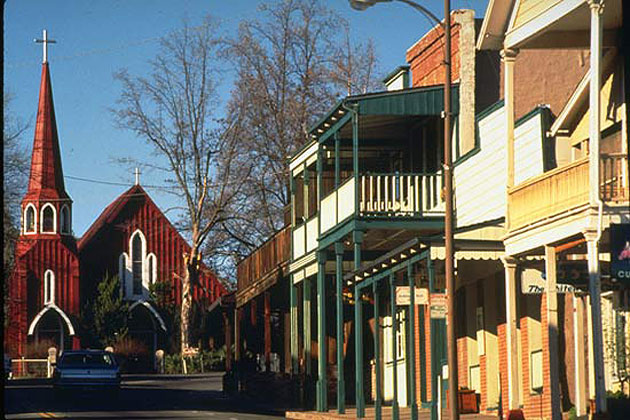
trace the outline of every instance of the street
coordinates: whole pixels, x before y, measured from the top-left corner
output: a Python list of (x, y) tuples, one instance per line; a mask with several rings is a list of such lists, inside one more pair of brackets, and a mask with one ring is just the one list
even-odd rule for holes
[(124, 377), (120, 393), (115, 397), (109, 397), (98, 391), (76, 391), (59, 398), (55, 394), (50, 384), (45, 380), (13, 380), (5, 384), (4, 407), (5, 419), (62, 418), (73, 419), (87, 418), (110, 419), (173, 419), (178, 418), (195, 419), (238, 420), (269, 419), (276, 418), (282, 412), (258, 407), (253, 404), (227, 398), (221, 391), (222, 372), (208, 374), (183, 376), (179, 375), (162, 376), (154, 375), (136, 375)]

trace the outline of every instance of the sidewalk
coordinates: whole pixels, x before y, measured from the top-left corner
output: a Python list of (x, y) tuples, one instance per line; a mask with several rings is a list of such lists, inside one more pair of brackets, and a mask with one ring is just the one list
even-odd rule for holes
[[(357, 419), (356, 415), (356, 411), (354, 407), (346, 407), (346, 414), (339, 414), (334, 410), (330, 410), (326, 413), (314, 411), (288, 411), (284, 414), (287, 419), (302, 420), (353, 420)], [(481, 414), (461, 414), (460, 417), (463, 420), (496, 420), (497, 416)], [(411, 410), (407, 407), (401, 407), (399, 410), (399, 420), (411, 420)], [(430, 410), (426, 409), (418, 409), (418, 420), (431, 420), (431, 415)], [(392, 419), (391, 407), (387, 406), (382, 408), (381, 417), (384, 419)], [(365, 412), (365, 419), (375, 419), (375, 414), (374, 407), (366, 407)], [(442, 413), (442, 420), (448, 420), (449, 416), (447, 410), (443, 408)]]

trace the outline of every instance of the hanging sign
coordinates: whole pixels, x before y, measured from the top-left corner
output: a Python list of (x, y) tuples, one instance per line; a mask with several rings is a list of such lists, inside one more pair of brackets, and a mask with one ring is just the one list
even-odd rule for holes
[(446, 298), (446, 294), (442, 293), (434, 293), (430, 295), (430, 319), (446, 319), (447, 311)]
[[(529, 268), (524, 270), (521, 275), (521, 289), (523, 294), (541, 294), (546, 292), (547, 286), (544, 272), (536, 269)], [(576, 287), (572, 284), (564, 283), (556, 283), (556, 293), (573, 293), (576, 291)], [(560, 280), (560, 276), (558, 276), (558, 280)]]
[[(396, 286), (396, 304), (400, 306), (408, 306), (410, 303), (410, 290), (409, 286)], [(414, 293), (415, 297), (414, 302), (417, 305), (428, 305), (428, 289), (424, 288), (419, 288), (414, 288)]]
[(630, 285), (630, 224), (617, 224), (610, 226), (611, 252), (611, 277), (617, 279), (617, 281)]

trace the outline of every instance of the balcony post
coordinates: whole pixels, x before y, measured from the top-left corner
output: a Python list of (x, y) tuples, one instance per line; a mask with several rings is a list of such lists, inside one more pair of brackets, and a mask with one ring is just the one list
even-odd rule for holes
[(606, 393), (604, 375), (603, 344), (603, 339), (601, 318), (602, 314), (601, 309), (601, 284), (599, 258), (598, 233), (594, 231), (585, 231), (584, 235), (587, 241), (588, 268), (589, 276), (589, 292), (591, 307), (591, 329), (590, 333), (592, 337), (592, 361), (593, 370), (590, 374), (594, 376), (594, 380), (596, 413), (603, 413), (607, 411), (606, 402)]
[(270, 363), (271, 349), (272, 345), (271, 340), (271, 298), (269, 290), (267, 290), (263, 293), (264, 317), (264, 346), (265, 364), (266, 372), (270, 372), (271, 365)]
[(311, 318), (311, 303), (312, 293), (311, 280), (308, 278), (304, 278), (302, 282), (303, 286), (303, 333), (304, 335), (303, 340), (304, 366), (305, 374), (307, 378), (311, 376), (312, 372), (311, 347), (312, 345)]
[(317, 292), (318, 336), (318, 370), (317, 393), (317, 411), (324, 412), (328, 411), (327, 394), (328, 387), (327, 384), (327, 346), (326, 323), (326, 300), (325, 267), (327, 256), (326, 251), (317, 251), (318, 270), (317, 275)]
[(590, 178), (589, 201), (591, 206), (597, 206), (600, 200), (599, 191), (600, 186), (599, 177), (599, 162), (601, 131), (600, 117), (601, 103), (600, 93), (601, 89), (602, 34), (603, 34), (603, 21), (601, 17), (603, 10), (603, 0), (588, 0), (591, 12), (590, 43), (590, 72), (589, 113), (589, 180)]
[(334, 136), (335, 146), (335, 188), (336, 190), (339, 186), (340, 180), (340, 155), (339, 157), (340, 149), (340, 144), (339, 133), (335, 132)]
[(507, 189), (511, 188), (514, 184), (514, 96), (514, 65), (517, 55), (517, 51), (509, 49), (505, 49), (501, 51), (501, 56), (504, 66), (504, 103), (507, 149)]
[(398, 325), (396, 305), (396, 296), (395, 273), (389, 274), (390, 290), (391, 318), (392, 325), (391, 330), (391, 346), (392, 358), (393, 388), (392, 415), (392, 420), (399, 420), (398, 388), (398, 381), (397, 368), (398, 370), (397, 361), (398, 363), (397, 354), (397, 335)]
[(519, 389), (520, 383), (520, 379), (518, 373), (519, 360), (518, 359), (518, 337), (517, 333), (518, 319), (516, 302), (517, 302), (518, 279), (517, 272), (517, 259), (508, 256), (502, 257), (505, 272), (505, 288), (506, 310), (506, 330), (507, 352), (508, 399), (509, 415), (514, 413), (515, 418), (523, 418), (519, 398), (520, 393)]
[(418, 416), (418, 409), (416, 395), (416, 378), (415, 374), (416, 370), (415, 349), (415, 283), (413, 275), (413, 267), (410, 263), (407, 267), (407, 276), (410, 296), (408, 328), (407, 350), (408, 368), (409, 366), (408, 377), (408, 387), (410, 398), (411, 420), (417, 420)]
[(381, 376), (382, 374), (381, 369), (380, 342), (380, 295), (378, 287), (378, 282), (374, 282), (372, 286), (374, 299), (374, 348), (375, 370), (375, 420), (381, 420), (382, 414)]
[[(356, 409), (358, 418), (365, 417), (364, 379), (363, 378), (363, 320), (361, 294), (361, 290), (358, 284), (355, 282), (355, 369)], [(354, 269), (359, 270), (361, 263), (361, 245), (363, 241), (363, 231), (353, 231), (354, 253)]]
[(343, 307), (343, 260), (344, 246), (342, 242), (335, 242), (336, 282), (336, 317), (337, 347), (336, 351), (337, 355), (337, 412), (341, 414), (345, 413), (345, 391), (344, 368), (344, 356), (343, 351), (344, 335), (343, 322), (344, 318)]
[(552, 420), (558, 420), (562, 418), (562, 411), (560, 405), (560, 396), (558, 343), (558, 324), (556, 278), (556, 251), (553, 246), (545, 245), (545, 252), (546, 292), (546, 306), (547, 328), (546, 334), (548, 341), (548, 355), (549, 359), (548, 363), (549, 375), (549, 402), (551, 406), (551, 416)]
[(352, 113), (352, 127), (353, 149), (353, 163), (354, 185), (354, 193), (355, 216), (358, 216), (359, 208), (359, 158), (358, 154), (359, 142), (359, 116), (357, 108), (353, 108)]
[(291, 348), (291, 374), (294, 375), (298, 374), (298, 336), (299, 332), (298, 325), (298, 298), (297, 287), (294, 283), (293, 274), (290, 277), (290, 314), (291, 342), (290, 341)]

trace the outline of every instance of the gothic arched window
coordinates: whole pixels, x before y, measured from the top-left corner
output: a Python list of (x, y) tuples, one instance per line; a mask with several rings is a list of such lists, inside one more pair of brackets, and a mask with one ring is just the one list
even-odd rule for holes
[(54, 207), (50, 204), (46, 204), (42, 209), (41, 222), (41, 233), (55, 233), (56, 228), (55, 219), (55, 211)]
[(24, 225), (25, 233), (32, 233), (36, 232), (36, 214), (34, 206), (30, 203), (25, 210), (24, 221)]
[(54, 303), (55, 287), (55, 283), (54, 274), (51, 270), (47, 270), (44, 275), (44, 304), (49, 304)]
[(147, 265), (148, 283), (149, 285), (155, 283), (157, 276), (157, 260), (155, 254), (152, 253), (147, 256)]
[(132, 240), (132, 268), (133, 290), (133, 295), (142, 295), (143, 264), (142, 240), (139, 234), (135, 234)]
[(70, 233), (70, 224), (69, 209), (67, 205), (64, 205), (61, 210), (60, 219), (60, 232), (66, 234)]

